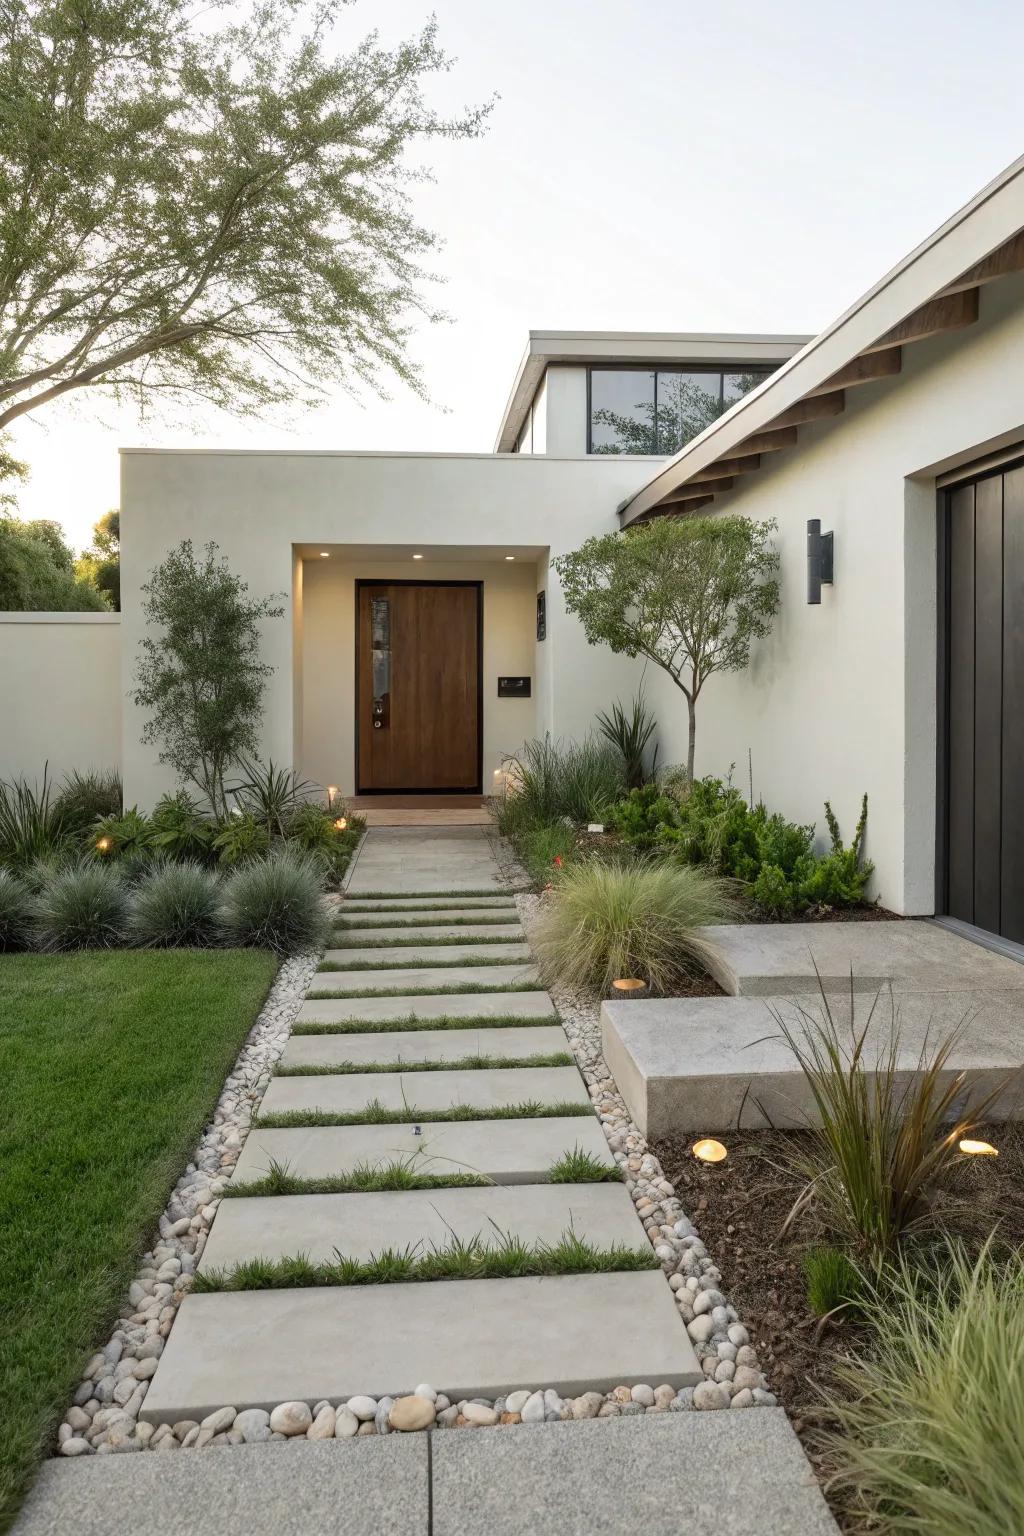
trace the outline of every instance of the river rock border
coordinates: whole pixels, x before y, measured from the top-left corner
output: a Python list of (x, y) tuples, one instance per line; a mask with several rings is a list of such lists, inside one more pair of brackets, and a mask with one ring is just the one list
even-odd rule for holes
[[(288, 1402), (267, 1410), (226, 1405), (203, 1419), (154, 1426), (138, 1418), (177, 1311), (189, 1288), (224, 1188), (316, 970), (319, 955), (286, 960), (222, 1090), (214, 1114), (159, 1220), (159, 1241), (145, 1255), (109, 1341), (89, 1361), (57, 1437), (57, 1453), (70, 1456), (348, 1437), (425, 1429), (465, 1428), (775, 1404), (743, 1324), (721, 1290), (721, 1275), (622, 1100), (601, 1053), (599, 1005), (555, 985), (550, 989), (612, 1152), (669, 1283), (706, 1378), (693, 1389), (641, 1383), (564, 1399), (551, 1388), (524, 1389), (499, 1398), (454, 1401), (425, 1382), (399, 1398), (355, 1396), (344, 1404)], [(515, 899), (527, 934), (543, 898), (519, 892)]]

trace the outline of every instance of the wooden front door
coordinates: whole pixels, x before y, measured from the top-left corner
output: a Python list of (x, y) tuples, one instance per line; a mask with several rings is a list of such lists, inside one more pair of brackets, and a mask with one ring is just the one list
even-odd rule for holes
[(476, 582), (437, 583), (357, 582), (357, 792), (481, 792), (481, 584)]

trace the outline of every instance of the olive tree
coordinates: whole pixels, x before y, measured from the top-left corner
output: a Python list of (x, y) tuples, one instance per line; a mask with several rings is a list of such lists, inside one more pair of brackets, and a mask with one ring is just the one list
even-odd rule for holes
[(191, 541), (183, 541), (156, 566), (142, 589), (147, 631), (140, 644), (133, 698), (136, 705), (150, 712), (142, 732), (142, 742), (159, 744), (159, 761), (172, 766), (179, 778), (199, 788), (218, 817), (228, 813), (224, 774), (234, 763), (257, 750), (266, 682), (274, 669), (261, 658), (260, 625), (264, 619), (281, 617), (284, 611), (277, 598), (250, 599), (247, 584), (229, 569), (212, 541), (198, 558)]
[(733, 517), (661, 517), (617, 533), (593, 537), (576, 550), (554, 558), (568, 611), (580, 618), (589, 644), (606, 644), (615, 652), (645, 657), (666, 671), (687, 700), (689, 723), (687, 772), (693, 779), (697, 702), (706, 683), (715, 673), (741, 670), (749, 664), (751, 641), (768, 633), (779, 602), (778, 557), (769, 541), (776, 523)]

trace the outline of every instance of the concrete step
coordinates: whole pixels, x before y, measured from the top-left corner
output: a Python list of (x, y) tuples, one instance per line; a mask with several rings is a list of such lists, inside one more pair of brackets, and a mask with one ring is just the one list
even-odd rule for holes
[(396, 1062), (443, 1062), (475, 1055), (494, 1058), (523, 1058), (569, 1051), (566, 1034), (560, 1025), (527, 1025), (522, 1027), (393, 1031), (376, 1034), (293, 1035), (288, 1041), (281, 1059), (281, 1066), (289, 1069), (348, 1064), (361, 1065)]
[(325, 966), (345, 968), (369, 962), (382, 968), (415, 966), (424, 963), (437, 967), (453, 967), (460, 964), (494, 964), (529, 961), (532, 953), (525, 942), (504, 942), (492, 945), (469, 942), (434, 947), (428, 943), (411, 941), (405, 944), (391, 947), (357, 946), (327, 949), (322, 960)]
[(479, 925), (475, 924), (396, 927), (351, 928), (342, 923), (335, 928), (335, 940), (344, 939), (344, 944), (337, 943), (335, 947), (344, 950), (350, 945), (371, 946), (394, 943), (407, 946), (428, 945), (437, 946), (439, 942), (451, 939), (463, 944), (480, 943), (523, 942), (525, 937), (521, 926), (518, 921), (505, 924)]
[(498, 922), (519, 923), (519, 915), (514, 905), (492, 906), (486, 902), (475, 908), (454, 906), (440, 910), (416, 907), (394, 910), (367, 909), (343, 903), (338, 909), (338, 921), (345, 926), (358, 923), (374, 926), (390, 924), (399, 925), (404, 924), (434, 926), (440, 923), (493, 925)]
[(448, 1019), (459, 1021), (511, 1016), (545, 1022), (557, 1012), (548, 993), (539, 990), (530, 992), (478, 993), (458, 995), (392, 997), (345, 999), (306, 999), (300, 1006), (297, 1016), (298, 1023), (339, 1023), (365, 1021), (369, 1029), (376, 1023), (413, 1017), (417, 1019)]
[(340, 916), (386, 912), (430, 915), (435, 912), (471, 914), (477, 912), (509, 912), (515, 915), (517, 910), (511, 893), (482, 897), (455, 896), (418, 897), (400, 896), (390, 898), (370, 899), (346, 895), (337, 909)]
[(399, 1111), (407, 1106), (410, 1119), (416, 1119), (416, 1110), (438, 1112), (464, 1103), (484, 1110), (530, 1102), (546, 1105), (567, 1102), (589, 1105), (591, 1100), (576, 1066), (558, 1067), (441, 1071), (425, 1073), (371, 1073), (334, 1076), (278, 1077), (271, 1080), (261, 1104), (261, 1114), (270, 1115), (293, 1112), (360, 1113), (375, 1099), (388, 1110)]
[[(800, 1065), (780, 1033), (779, 1017), (800, 1037), (802, 1012), (813, 1018), (821, 1015), (821, 995), (808, 992), (774, 1002), (776, 1018), (763, 997), (728, 997), (604, 1002), (601, 1013), (603, 1054), (636, 1123), (647, 1136), (729, 1131), (741, 1120), (743, 1127), (805, 1128), (822, 1122)], [(961, 1101), (1000, 1090), (986, 1113), (995, 1120), (1017, 1118), (1024, 1100), (1024, 992), (1017, 990), (981, 996), (965, 992), (903, 993), (897, 997), (895, 1024), (901, 1040), (898, 1067), (902, 1084), (911, 1082), (926, 1044), (929, 1055), (966, 1018), (970, 1020), (941, 1077), (944, 1084), (962, 1071), (967, 1083)], [(868, 1069), (886, 1052), (894, 1029), (894, 1010), (888, 999), (857, 992), (852, 1024), (858, 1033), (870, 1022), (864, 1061)], [(830, 1008), (847, 1048), (852, 1037), (848, 992), (830, 997)]]
[(337, 1401), (355, 1394), (398, 1395), (425, 1381), (454, 1398), (497, 1395), (543, 1383), (564, 1395), (640, 1381), (693, 1386), (703, 1377), (662, 1271), (537, 1278), (454, 1281), (373, 1286), (187, 1295), (180, 1309), (142, 1409), (142, 1418), (155, 1423), (202, 1417), (225, 1404), (270, 1408), (287, 1399)]
[(535, 1184), (522, 1185), (327, 1195), (293, 1195), (226, 1200), (221, 1203), (200, 1263), (200, 1271), (230, 1269), (253, 1257), (275, 1259), (304, 1254), (313, 1262), (329, 1262), (337, 1254), (364, 1261), (385, 1250), (444, 1248), (453, 1237), (469, 1242), (478, 1237), (483, 1246), (496, 1246), (506, 1232), (527, 1243), (555, 1243), (569, 1230), (599, 1249), (619, 1245), (641, 1250), (650, 1246), (624, 1184)]
[(532, 964), (518, 963), (514, 964), (438, 967), (427, 964), (416, 967), (386, 968), (357, 971), (320, 971), (314, 976), (310, 991), (343, 995), (366, 991), (397, 993), (411, 989), (429, 991), (440, 994), (449, 988), (456, 994), (458, 990), (483, 987), (490, 991), (523, 983), (539, 986), (540, 980), (538, 969)]
[(252, 1128), (247, 1136), (231, 1181), (239, 1187), (263, 1179), (272, 1165), (279, 1165), (295, 1178), (322, 1179), (344, 1176), (361, 1166), (380, 1168), (399, 1161), (407, 1162), (414, 1173), (425, 1175), (472, 1173), (506, 1184), (545, 1182), (553, 1163), (577, 1147), (610, 1169), (616, 1167), (602, 1128), (595, 1117), (572, 1116), (506, 1120), (365, 1125), (341, 1127)]

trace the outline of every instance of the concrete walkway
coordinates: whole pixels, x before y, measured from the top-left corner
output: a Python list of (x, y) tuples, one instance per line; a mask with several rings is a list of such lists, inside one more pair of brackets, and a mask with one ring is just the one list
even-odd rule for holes
[[(328, 949), (262, 1106), (236, 1166), (231, 1183), (242, 1191), (276, 1167), (299, 1179), (328, 1180), (401, 1161), (421, 1176), (466, 1172), (494, 1181), (491, 1186), (364, 1193), (257, 1194), (223, 1201), (201, 1261), (200, 1274), (229, 1271), (251, 1259), (370, 1257), (385, 1250), (427, 1252), (456, 1240), (492, 1245), (507, 1233), (527, 1244), (555, 1242), (568, 1232), (604, 1251), (620, 1245), (646, 1253), (649, 1244), (624, 1183), (550, 1183), (552, 1165), (577, 1148), (611, 1171), (616, 1166), (549, 996), (540, 986), (514, 903), (482, 830), (459, 828), (371, 829), (363, 845)], [(452, 1396), (491, 1398), (544, 1384), (567, 1396), (641, 1380), (687, 1387), (703, 1376), (662, 1270), (615, 1270), (604, 1273), (195, 1294), (184, 1300), (145, 1402), (143, 1418), (156, 1423), (201, 1417), (224, 1404), (271, 1408), (283, 1401), (395, 1396), (426, 1381)]]

